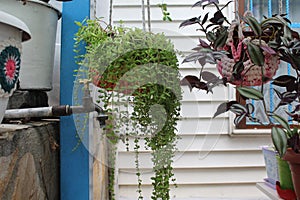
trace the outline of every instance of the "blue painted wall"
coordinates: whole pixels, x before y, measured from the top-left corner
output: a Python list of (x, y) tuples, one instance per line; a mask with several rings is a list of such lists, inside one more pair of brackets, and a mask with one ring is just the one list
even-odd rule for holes
[[(89, 154), (83, 143), (77, 147), (78, 143), (78, 139), (76, 136), (76, 131), (73, 116), (68, 117), (61, 117), (60, 132), (60, 145), (61, 169), (60, 173), (61, 181), (61, 200), (89, 200)], [(74, 76), (74, 70), (79, 68), (75, 63), (73, 48), (74, 42), (73, 38), (78, 28), (74, 23), (74, 21), (81, 21), (90, 15), (90, 0), (74, 0), (71, 2), (67, 2), (63, 3), (62, 30), (62, 36), (61, 43), (62, 41), (61, 54), (60, 87), (60, 100), (61, 105), (72, 105), (72, 99)]]

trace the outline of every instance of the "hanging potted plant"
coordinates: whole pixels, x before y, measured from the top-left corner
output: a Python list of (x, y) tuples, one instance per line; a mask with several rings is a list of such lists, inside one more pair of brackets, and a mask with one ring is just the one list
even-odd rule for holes
[[(235, 100), (223, 103), (218, 108), (214, 117), (225, 112), (230, 111), (236, 115), (234, 122), (236, 126), (244, 119), (263, 125), (269, 125), (272, 127), (271, 132), (273, 143), (277, 151), (282, 158), (288, 161), (292, 170), (296, 167), (291, 165), (298, 162), (291, 159), (295, 156), (300, 156), (299, 151), (299, 132), (297, 126), (299, 121), (299, 94), (300, 78), (299, 74), (300, 58), (300, 42), (298, 33), (289, 27), (290, 21), (286, 18), (284, 14), (278, 14), (268, 18), (266, 17), (260, 22), (252, 16), (250, 12), (246, 12), (243, 16), (237, 16), (235, 20), (230, 23), (221, 11), (231, 2), (228, 2), (224, 7), (220, 7), (217, 0), (208, 1), (203, 0), (195, 3), (194, 7), (203, 6), (203, 10), (208, 4), (213, 6), (217, 9), (212, 18), (209, 18), (209, 14), (189, 19), (181, 23), (180, 27), (197, 24), (201, 27), (198, 29), (204, 33), (208, 42), (200, 39), (199, 45), (195, 48), (195, 52), (185, 58), (184, 62), (199, 62), (201, 66), (200, 76), (188, 75), (181, 81), (182, 85), (188, 85), (191, 89), (196, 88), (208, 92), (212, 92), (214, 87), (222, 85), (234, 84), (242, 99), (246, 100), (246, 104), (242, 104)], [(269, 110), (266, 106), (269, 100), (265, 95), (264, 85), (271, 80), (278, 102), (274, 110)], [(294, 75), (284, 74), (274, 77), (278, 68), (283, 66), (279, 65), (279, 61), (287, 62), (291, 65)], [(263, 121), (263, 115), (255, 115), (255, 109), (251, 101), (261, 102), (264, 114), (268, 122)], [(206, 63), (215, 64), (221, 77), (204, 70)], [(292, 172), (294, 187), (298, 198), (300, 198), (299, 187), (297, 182), (300, 178), (295, 178), (298, 171)], [(283, 115), (277, 113), (278, 109), (285, 110)], [(289, 111), (288, 106), (289, 104), (293, 109)], [(251, 86), (258, 86), (258, 89)], [(295, 124), (290, 124), (292, 120)]]
[[(277, 46), (280, 41), (282, 36), (287, 37), (299, 37), (296, 32), (288, 28), (288, 23), (287, 19), (280, 15), (265, 19), (260, 23), (252, 16), (250, 12), (231, 22), (223, 15), (222, 10), (229, 5), (230, 1), (222, 8), (214, 1), (209, 1), (208, 5), (215, 5), (217, 11), (212, 19), (208, 20), (208, 12), (203, 18), (202, 16), (189, 19), (181, 23), (180, 27), (196, 24), (200, 25), (200, 31), (204, 32), (209, 43), (200, 39), (199, 45), (193, 50), (197, 51), (186, 57), (184, 62), (197, 61), (197, 59), (203, 68), (206, 63), (217, 64), (217, 68), (222, 77), (224, 83), (229, 83), (241, 86), (259, 86), (263, 83), (270, 81), (277, 71), (280, 59), (279, 54), (279, 50)], [(193, 6), (201, 6), (204, 1), (199, 1)], [(189, 78), (195, 78), (200, 81), (198, 77), (186, 77), (187, 85), (189, 82)], [(212, 89), (209, 84), (207, 88), (199, 88), (202, 89)]]
[[(135, 161), (137, 178), (138, 192), (139, 199), (142, 199), (143, 195), (141, 190), (142, 184), (138, 156), (142, 147), (140, 140), (145, 140), (145, 147), (151, 151), (154, 175), (151, 179), (153, 187), (152, 199), (170, 199), (170, 186), (173, 179), (172, 164), (173, 158), (175, 154), (175, 146), (177, 137), (176, 132), (176, 126), (179, 115), (181, 92), (178, 69), (178, 63), (173, 44), (162, 34), (156, 34), (138, 29), (132, 29), (120, 27), (112, 29), (110, 28), (103, 28), (94, 20), (87, 20), (87, 25), (79, 24), (80, 28), (76, 36), (77, 40), (77, 44), (83, 41), (87, 43), (83, 61), (79, 64), (86, 66), (86, 70), (93, 81), (100, 88), (100, 94), (97, 100), (103, 104), (106, 112), (111, 113), (110, 120), (114, 122), (107, 126), (106, 136), (112, 145), (110, 149), (111, 160), (110, 181), (110, 199), (115, 199), (113, 190), (114, 186), (114, 165), (116, 153), (116, 144), (120, 141), (125, 142), (128, 149), (132, 148), (135, 153), (136, 160)], [(131, 148), (128, 141), (133, 140), (135, 145)], [(96, 34), (91, 34), (90, 30)], [(96, 35), (100, 37), (92, 37)]]
[(22, 69), (20, 73), (20, 89), (27, 90), (41, 90), (48, 91), (52, 89), (52, 81), (54, 61), (55, 46), (56, 38), (57, 22), (61, 16), (60, 12), (46, 1), (38, 0), (2, 0), (0, 3), (1, 10), (2, 10), (23, 20), (27, 25), (31, 31), (32, 35), (32, 40), (23, 44), (24, 52), (22, 63)]
[(0, 11), (0, 122), (1, 124), (8, 102), (9, 98), (12, 94), (16, 87), (19, 76), (21, 60), (22, 48), (21, 42), (28, 40), (31, 38), (30, 32), (28, 28), (23, 21), (5, 12)]

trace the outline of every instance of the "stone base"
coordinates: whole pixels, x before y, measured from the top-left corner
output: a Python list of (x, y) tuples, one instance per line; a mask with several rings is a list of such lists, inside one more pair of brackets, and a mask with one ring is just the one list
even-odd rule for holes
[(44, 107), (48, 107), (48, 97), (46, 92), (42, 91), (34, 91), (36, 90), (30, 91), (26, 91), (16, 90), (10, 98), (9, 100), (7, 109), (14, 109), (25, 108)]
[(59, 123), (51, 121), (42, 121), (38, 122), (33, 122), (25, 125), (1, 124), (0, 129), (0, 200), (18, 200), (22, 199), (39, 200), (55, 200), (59, 199), (59, 139)]

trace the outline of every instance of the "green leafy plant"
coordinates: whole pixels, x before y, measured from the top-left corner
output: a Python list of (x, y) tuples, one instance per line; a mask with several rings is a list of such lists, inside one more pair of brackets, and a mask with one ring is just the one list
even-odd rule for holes
[[(79, 26), (79, 30), (76, 36), (76, 45), (86, 41), (86, 52), (78, 57), (82, 61), (79, 63), (87, 67), (87, 72), (95, 84), (100, 88), (98, 101), (102, 103), (105, 111), (110, 114), (109, 121), (112, 123), (107, 123), (106, 132), (106, 136), (109, 140), (111, 144), (110, 153), (111, 157), (110, 184), (110, 199), (115, 199), (113, 188), (114, 188), (114, 165), (116, 153), (116, 146), (119, 141), (124, 142), (128, 150), (131, 148), (128, 141), (133, 140), (134, 144), (133, 150), (136, 158), (135, 163), (138, 182), (138, 187), (139, 199), (143, 199), (142, 190), (142, 173), (139, 167), (139, 153), (142, 146), (150, 151), (152, 156), (153, 168), (154, 176), (151, 178), (153, 187), (152, 199), (170, 199), (170, 182), (174, 181), (174, 175), (172, 171), (172, 164), (176, 149), (176, 143), (177, 139), (176, 130), (177, 121), (179, 117), (181, 93), (177, 59), (173, 44), (162, 34), (156, 34), (136, 29), (123, 28), (123, 27), (104, 29), (95, 20), (87, 20), (86, 24), (76, 22)], [(142, 138), (145, 142), (144, 145), (140, 144)], [(80, 53), (79, 49), (75, 50)]]
[(171, 17), (170, 16), (170, 12), (168, 12), (167, 8), (167, 4), (163, 3), (158, 5), (161, 9), (163, 16), (163, 21), (172, 21)]
[[(236, 88), (240, 95), (248, 103), (242, 104), (237, 101), (231, 101), (223, 103), (218, 107), (214, 117), (225, 112), (230, 111), (236, 115), (234, 122), (236, 126), (244, 119), (259, 124), (272, 126), (271, 132), (274, 145), (281, 156), (285, 154), (287, 148), (292, 148), (295, 152), (299, 153), (299, 130), (291, 125), (291, 121), (298, 123), (300, 120), (299, 116), (300, 107), (299, 103), (300, 57), (300, 43), (298, 33), (292, 30), (289, 25), (290, 21), (283, 15), (276, 14), (270, 17), (266, 17), (260, 22), (249, 12), (247, 12), (230, 23), (222, 12), (231, 2), (230, 1), (222, 7), (219, 5), (218, 0), (202, 0), (195, 3), (192, 7), (202, 7), (203, 10), (209, 6), (215, 7), (216, 11), (210, 19), (208, 13), (183, 21), (179, 27), (194, 25), (201, 26), (198, 30), (204, 33), (207, 41), (200, 39), (198, 47), (194, 48), (195, 52), (189, 55), (185, 58), (184, 62), (197, 62), (202, 66), (200, 70), (200, 76), (188, 75), (181, 81), (182, 85), (188, 85), (191, 89), (196, 88), (208, 92), (212, 92), (214, 87), (222, 85), (233, 84)], [(271, 82), (274, 92), (277, 96), (278, 102), (274, 109), (271, 110), (266, 106), (269, 100), (266, 96), (265, 83)], [(290, 64), (293, 71), (291, 74), (284, 74), (277, 77), (274, 75), (279, 67), (287, 68), (287, 65), (279, 65), (280, 60)], [(255, 115), (255, 109), (251, 102), (252, 101), (260, 102), (264, 109), (264, 116), (260, 115)], [(207, 63), (216, 65), (221, 77), (204, 70)], [(284, 110), (285, 116), (277, 113), (279, 109)], [(268, 121), (263, 121), (265, 117)], [(288, 107), (292, 107), (292, 111)], [(258, 86), (254, 88), (251, 86)]]

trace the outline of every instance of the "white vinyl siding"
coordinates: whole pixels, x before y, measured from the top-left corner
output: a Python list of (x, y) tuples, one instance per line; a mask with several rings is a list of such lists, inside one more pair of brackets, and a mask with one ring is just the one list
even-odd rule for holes
[[(171, 190), (172, 196), (176, 197), (175, 199), (229, 199), (249, 199), (256, 200), (268, 198), (256, 188), (255, 183), (263, 180), (266, 176), (263, 158), (260, 147), (267, 144), (271, 144), (270, 136), (233, 136), (229, 133), (230, 129), (229, 118), (229, 114), (223, 114), (214, 119), (212, 117), (219, 104), (229, 99), (229, 93), (228, 88), (224, 87), (217, 88), (213, 94), (207, 94), (203, 91), (194, 90), (190, 92), (188, 87), (183, 87), (182, 112), (181, 110), (182, 119), (178, 125), (179, 134), (181, 138), (178, 143), (178, 151), (174, 160), (174, 168), (177, 186), (179, 187)], [(151, 25), (154, 32), (164, 32), (174, 43), (176, 48), (184, 54), (189, 53), (197, 44), (199, 36), (203, 36), (203, 34), (195, 30), (198, 26), (191, 26), (179, 30), (179, 24), (186, 19), (204, 14), (200, 8), (190, 8), (198, 0), (151, 0), (151, 17), (152, 21)], [(135, 173), (134, 158), (134, 151), (127, 152), (124, 145), (120, 143), (118, 157), (118, 198), (125, 200), (137, 200), (136, 186), (137, 180)], [(142, 23), (141, 0), (114, 0), (113, 15), (113, 21), (116, 26), (121, 20), (124, 26), (135, 27), (142, 28)], [(151, 187), (150, 179), (152, 166), (149, 151), (143, 151), (140, 155), (140, 163), (143, 174), (143, 178), (144, 196), (150, 199)], [(199, 75), (199, 64), (187, 63), (180, 66), (180, 72), (182, 77), (189, 74)], [(168, 10), (171, 14), (172, 22), (166, 22), (162, 21), (162, 14), (157, 4), (164, 2), (168, 4)], [(100, 10), (106, 10), (107, 3), (99, 3), (105, 0), (98, 0), (98, 8), (97, 17), (107, 16), (107, 12), (102, 16)], [(230, 20), (234, 17), (234, 5), (232, 2), (229, 7), (225, 12)], [(218, 73), (214, 66), (208, 66), (210, 71)], [(181, 63), (183, 56), (178, 56)], [(219, 1), (224, 4), (227, 0)]]

